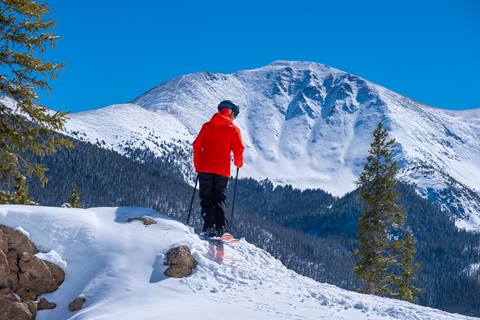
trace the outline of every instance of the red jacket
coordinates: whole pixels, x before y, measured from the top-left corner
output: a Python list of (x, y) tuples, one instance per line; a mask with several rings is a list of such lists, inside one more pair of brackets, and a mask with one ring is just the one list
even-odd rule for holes
[(229, 115), (229, 109), (222, 109), (212, 117), (210, 121), (205, 123), (202, 127), (197, 137), (193, 143), (193, 148), (194, 164), (196, 172), (212, 173), (228, 177), (230, 177), (230, 172), (231, 153), (233, 150), (234, 160), (234, 165), (238, 167), (243, 167), (243, 155), (244, 147), (242, 141), (240, 130), (233, 122)]

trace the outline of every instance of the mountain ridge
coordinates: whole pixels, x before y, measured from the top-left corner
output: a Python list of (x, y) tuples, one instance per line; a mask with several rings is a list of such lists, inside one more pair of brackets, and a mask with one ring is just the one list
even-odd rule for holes
[[(456, 111), (438, 109), (421, 104), (362, 78), (319, 63), (278, 61), (260, 68), (240, 71), (231, 74), (200, 72), (181, 76), (161, 84), (132, 100), (130, 106), (136, 105), (152, 113), (136, 110), (119, 121), (121, 110), (113, 108), (101, 119), (94, 119), (94, 110), (72, 115), (73, 120), (66, 125), (70, 131), (83, 132), (85, 139), (92, 141), (108, 139), (107, 146), (125, 154), (125, 146), (150, 149), (159, 156), (165, 155), (165, 150), (158, 146), (159, 141), (176, 141), (181, 149), (190, 150), (190, 144), (201, 126), (215, 112), (218, 101), (228, 98), (236, 101), (243, 107), (236, 123), (241, 128), (246, 147), (245, 164), (241, 174), (259, 180), (267, 178), (277, 184), (290, 184), (300, 188), (321, 188), (336, 195), (341, 195), (354, 189), (356, 180), (362, 170), (374, 126), (381, 120), (398, 143), (395, 156), (400, 166), (400, 175), (404, 181), (416, 184), (421, 194), (451, 210), (461, 227), (473, 230), (480, 226), (478, 215), (480, 209), (480, 109)], [(191, 157), (187, 156), (181, 164), (187, 180), (192, 178)], [(457, 195), (448, 206), (438, 199), (448, 193)], [(454, 191), (448, 191), (450, 178), (457, 182)], [(119, 127), (119, 138), (111, 137), (112, 128)], [(135, 123), (137, 112), (142, 120)], [(95, 129), (81, 129), (89, 126)], [(431, 176), (428, 172), (438, 173)], [(178, 133), (174, 138), (172, 132)]]

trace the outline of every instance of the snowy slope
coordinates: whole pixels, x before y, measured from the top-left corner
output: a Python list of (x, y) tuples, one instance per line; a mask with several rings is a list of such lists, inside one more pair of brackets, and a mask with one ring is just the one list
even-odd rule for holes
[[(228, 74), (203, 72), (186, 75), (161, 84), (135, 99), (131, 104), (115, 106), (74, 114), (67, 126), (79, 138), (92, 141), (126, 154), (127, 147), (148, 148), (160, 156), (172, 151), (172, 146), (186, 151), (201, 126), (215, 112), (217, 103), (226, 98), (237, 101), (241, 106), (241, 113), (236, 121), (241, 129), (246, 146), (246, 164), (240, 175), (261, 179), (266, 178), (281, 184), (289, 183), (300, 188), (319, 187), (336, 195), (342, 195), (354, 189), (356, 180), (362, 170), (374, 126), (381, 120), (400, 144), (395, 156), (400, 163), (402, 179), (417, 184), (419, 193), (452, 211), (460, 227), (471, 229), (480, 227), (480, 109), (464, 111), (448, 111), (425, 106), (358, 77), (318, 63), (278, 61), (264, 67)], [(191, 157), (185, 157), (183, 166), (190, 165)], [(165, 152), (165, 142), (170, 147)]]
[[(75, 132), (88, 132), (90, 138), (100, 138), (108, 144), (112, 145), (124, 142), (134, 138), (144, 141), (146, 146), (150, 148), (155, 148), (155, 139), (148, 139), (148, 135), (155, 137), (161, 137), (167, 140), (180, 140), (191, 139), (191, 136), (182, 124), (172, 115), (164, 113), (153, 113), (134, 104), (119, 104), (96, 110), (71, 114), (69, 124), (69, 130)], [(108, 125), (108, 131), (105, 130), (105, 125)], [(104, 125), (98, 125), (104, 122)]]
[[(216, 319), (220, 318), (231, 319), (356, 319), (400, 319), (404, 320), (437, 319), (474, 319), (464, 316), (456, 315), (400, 301), (354, 293), (301, 276), (287, 269), (278, 261), (265, 252), (244, 241), (236, 245), (226, 245), (222, 259), (207, 242), (201, 240), (184, 225), (148, 209), (127, 207), (111, 208), (71, 209), (48, 207), (1, 205), (0, 210), (0, 223), (25, 230), (42, 251), (48, 252), (54, 263), (59, 263), (66, 271), (65, 281), (58, 290), (44, 296), (58, 304), (57, 309), (40, 311), (37, 320), (88, 319)], [(163, 260), (167, 249), (182, 244), (188, 245), (199, 264), (190, 278), (181, 279), (165, 278)], [(149, 215), (154, 217), (159, 223), (146, 228), (139, 222), (125, 223), (126, 217), (134, 215)], [(78, 295), (83, 295), (87, 301), (84, 309), (76, 313), (67, 312), (67, 304)]]

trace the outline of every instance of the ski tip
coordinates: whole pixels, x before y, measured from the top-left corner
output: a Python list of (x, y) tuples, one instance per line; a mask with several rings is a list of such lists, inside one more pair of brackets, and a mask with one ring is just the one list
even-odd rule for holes
[(235, 238), (232, 234), (228, 233), (226, 233), (219, 237), (211, 237), (201, 236), (201, 239), (208, 241), (214, 242), (231, 243), (240, 243), (240, 240)]

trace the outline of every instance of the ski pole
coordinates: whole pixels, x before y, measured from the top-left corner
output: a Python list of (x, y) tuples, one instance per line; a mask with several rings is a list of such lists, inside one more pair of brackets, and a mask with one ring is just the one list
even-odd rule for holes
[(232, 227), (233, 229), (233, 222), (234, 210), (236, 195), (237, 184), (239, 171), (239, 169), (237, 166), (235, 181), (234, 187), (234, 191), (232, 205), (231, 215), (230, 224)]
[(198, 174), (195, 181), (195, 186), (193, 192), (190, 204), (189, 212), (188, 213), (186, 225), (187, 224), (188, 226), (189, 222), (189, 221), (191, 213), (193, 203), (194, 199), (194, 197), (198, 181)]

